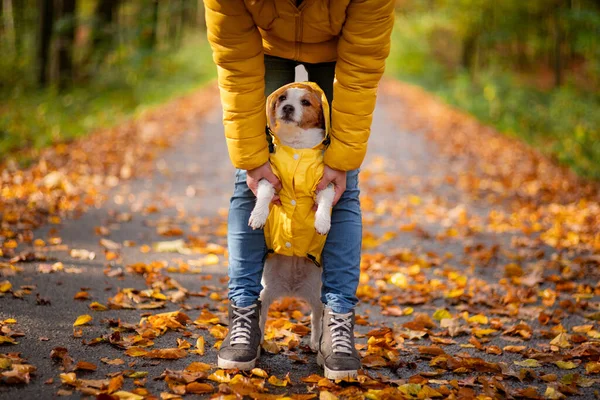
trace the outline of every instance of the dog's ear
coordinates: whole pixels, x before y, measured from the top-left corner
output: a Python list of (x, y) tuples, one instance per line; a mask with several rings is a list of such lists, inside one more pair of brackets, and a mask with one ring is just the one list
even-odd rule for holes
[(326, 128), (325, 124), (324, 111), (321, 105), (321, 110), (319, 114), (319, 125), (321, 129), (325, 130)]
[(279, 96), (274, 96), (271, 101), (271, 106), (269, 114), (269, 120), (271, 128), (273, 128), (275, 124), (276, 118), (276, 109), (277, 103)]
[(318, 123), (320, 128), (324, 130), (326, 129), (325, 124), (324, 111), (323, 109), (321, 97), (319, 93), (311, 89), (311, 95), (314, 99), (318, 105), (319, 109), (320, 109), (318, 115)]
[(268, 122), (271, 129), (275, 129), (276, 119), (276, 112), (277, 104), (279, 97), (287, 91), (287, 90), (282, 87), (273, 92), (269, 97), (267, 106), (268, 112)]

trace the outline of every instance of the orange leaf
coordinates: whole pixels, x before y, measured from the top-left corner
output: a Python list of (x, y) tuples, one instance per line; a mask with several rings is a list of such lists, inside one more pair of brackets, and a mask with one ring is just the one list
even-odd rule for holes
[(113, 393), (121, 389), (122, 386), (124, 382), (124, 379), (122, 375), (118, 375), (110, 379), (108, 388), (107, 390), (109, 394)]
[(82, 361), (80, 361), (76, 364), (75, 369), (76, 370), (82, 370), (95, 371), (97, 368), (98, 367), (94, 364), (88, 362)]
[(207, 383), (192, 382), (186, 385), (186, 392), (188, 393), (199, 394), (211, 393), (214, 391), (214, 387), (211, 385)]

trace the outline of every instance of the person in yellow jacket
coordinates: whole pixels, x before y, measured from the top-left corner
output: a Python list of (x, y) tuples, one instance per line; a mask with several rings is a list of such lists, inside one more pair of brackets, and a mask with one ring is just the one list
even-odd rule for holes
[(228, 231), (229, 269), (229, 331), (219, 350), (219, 365), (244, 369), (253, 368), (260, 354), (259, 301), (262, 272), (267, 251), (263, 230), (253, 230), (247, 225), (254, 203), (258, 181), (265, 178), (279, 190), (282, 186), (269, 165), (269, 145), (265, 133), (265, 97), (279, 87), (294, 81), (296, 65), (303, 65), (307, 71), (309, 80), (317, 83), (324, 91), (331, 106), (331, 127), (330, 142), (324, 154), (325, 167), (318, 191), (333, 183), (336, 192), (330, 230), (322, 255), (323, 276), (322, 301), (326, 305), (318, 356), (324, 363), (325, 373), (331, 377), (355, 375), (361, 364), (354, 346), (354, 309), (357, 302), (356, 293), (359, 278), (362, 229), (358, 184), (358, 170), (365, 156), (375, 102), (377, 87), (383, 73), (390, 46), (390, 36), (394, 21), (394, 0), (205, 0), (207, 35), (213, 51), (213, 58), (217, 66), (225, 135), (231, 161), (236, 169), (235, 189), (230, 204)]

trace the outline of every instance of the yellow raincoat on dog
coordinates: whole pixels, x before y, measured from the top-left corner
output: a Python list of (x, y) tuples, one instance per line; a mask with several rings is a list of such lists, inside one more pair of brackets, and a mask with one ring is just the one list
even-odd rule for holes
[[(278, 143), (277, 138), (273, 136), (274, 152), (270, 154), (270, 161), (273, 171), (282, 183), (282, 189), (279, 193), (281, 205), (270, 204), (270, 212), (264, 230), (267, 247), (271, 252), (288, 256), (294, 256), (307, 257), (320, 267), (321, 255), (327, 236), (318, 234), (314, 226), (315, 220), (315, 212), (313, 208), (316, 198), (316, 187), (323, 175), (325, 142), (309, 149), (295, 149)], [(318, 85), (312, 82), (302, 82), (302, 85), (308, 85), (321, 94), (321, 99), (325, 122), (325, 141), (329, 136), (330, 117), (329, 106), (325, 95)], [(273, 127), (275, 123), (273, 115), (269, 115), (269, 111), (281, 93), (292, 87), (299, 86), (297, 82), (282, 87), (271, 94), (267, 99), (267, 120), (268, 128)]]

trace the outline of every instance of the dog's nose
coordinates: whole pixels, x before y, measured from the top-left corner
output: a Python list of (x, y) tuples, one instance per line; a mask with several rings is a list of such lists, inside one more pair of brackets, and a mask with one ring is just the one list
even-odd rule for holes
[(293, 113), (294, 111), (294, 106), (287, 104), (289, 105), (285, 105), (282, 110), (283, 110), (284, 114), (286, 114), (288, 115)]

